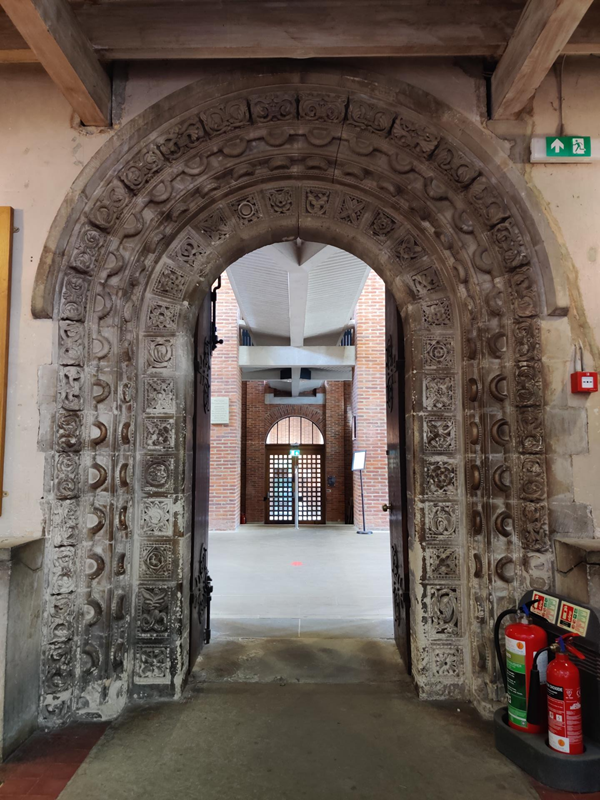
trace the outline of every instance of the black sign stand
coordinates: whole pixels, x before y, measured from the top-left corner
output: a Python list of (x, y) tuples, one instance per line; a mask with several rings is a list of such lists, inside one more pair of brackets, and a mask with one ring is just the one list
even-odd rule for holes
[(366, 451), (356, 451), (353, 455), (352, 471), (359, 471), (360, 477), (361, 496), (362, 518), (363, 523), (362, 530), (357, 530), (357, 534), (368, 535), (372, 535), (373, 531), (366, 529), (363, 483), (362, 473), (366, 460)]

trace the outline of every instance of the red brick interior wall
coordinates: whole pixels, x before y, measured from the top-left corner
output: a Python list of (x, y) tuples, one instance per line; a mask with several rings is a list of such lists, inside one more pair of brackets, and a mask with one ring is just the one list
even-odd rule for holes
[[(356, 308), (356, 364), (352, 390), (352, 405), (357, 424), (357, 438), (353, 441), (354, 450), (367, 450), (366, 467), (363, 473), (366, 523), (368, 529), (387, 529), (389, 525), (388, 514), (382, 511), (382, 505), (388, 502), (386, 403), (385, 388), (385, 285), (376, 273), (371, 271)], [(354, 523), (362, 525), (362, 515), (359, 474), (355, 472), (353, 481), (354, 497)]]
[[(277, 420), (287, 416), (304, 416), (316, 423), (323, 432), (326, 450), (326, 478), (334, 478), (333, 487), (326, 479), (326, 513), (328, 522), (344, 522), (353, 511), (355, 525), (361, 522), (360, 489), (357, 476), (350, 473), (352, 450), (367, 449), (367, 466), (364, 473), (365, 505), (368, 527), (388, 528), (388, 517), (380, 508), (388, 500), (387, 481), (385, 396), (385, 299), (384, 284), (375, 273), (371, 273), (356, 309), (357, 335), (357, 364), (353, 382), (328, 382), (325, 388), (326, 403), (322, 405), (265, 404), (265, 390), (272, 391), (262, 382), (244, 382), (243, 393), (238, 358), (238, 310), (234, 295), (226, 275), (218, 295), (217, 316), (219, 335), (224, 341), (213, 354), (211, 391), (213, 397), (226, 396), (230, 399), (230, 425), (211, 425), (210, 528), (214, 530), (236, 530), (243, 511), (247, 523), (262, 523), (265, 515), (265, 447), (268, 431)], [(352, 440), (352, 415), (357, 417), (357, 440)]]
[(325, 427), (326, 431), (325, 441), (326, 457), (326, 516), (327, 522), (345, 522), (345, 449), (344, 426), (344, 382), (329, 381), (326, 385)]
[(241, 467), (241, 423), (242, 419), (241, 376), (238, 360), (238, 306), (226, 273), (222, 277), (222, 286), (218, 293), (217, 308), (218, 336), (224, 340), (213, 353), (211, 367), (211, 397), (229, 397), (229, 424), (211, 424), (211, 431), (209, 528), (213, 530), (236, 530), (240, 520)]
[(326, 443), (328, 439), (326, 429), (326, 405), (308, 405), (300, 406), (288, 404), (274, 405), (265, 403), (265, 391), (271, 391), (264, 382), (246, 382), (246, 398), (245, 417), (246, 421), (245, 440), (246, 464), (245, 511), (247, 523), (263, 523), (265, 516), (265, 504), (263, 499), (266, 493), (266, 480), (265, 467), (267, 434), (274, 423), (280, 419), (290, 416), (299, 416), (307, 418), (314, 422), (322, 431)]

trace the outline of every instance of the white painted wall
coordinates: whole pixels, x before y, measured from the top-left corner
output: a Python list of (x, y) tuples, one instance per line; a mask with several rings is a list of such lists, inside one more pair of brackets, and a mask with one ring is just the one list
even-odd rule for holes
[[(37, 369), (51, 360), (52, 323), (32, 319), (30, 308), (32, 287), (39, 257), (53, 218), (70, 185), (85, 164), (111, 133), (78, 128), (68, 105), (40, 68), (32, 65), (0, 65), (0, 204), (16, 208), (14, 246), (5, 483), (6, 496), (0, 523), (0, 537), (41, 534), (40, 498), (42, 494), (43, 456), (37, 452)], [(554, 165), (522, 166), (528, 180), (547, 205), (549, 214), (568, 249), (567, 263), (576, 300), (570, 318), (556, 328), (565, 334), (587, 335), (599, 369), (600, 297), (598, 272), (600, 261), (600, 164), (584, 166)], [(463, 69), (451, 63), (422, 59), (381, 64), (373, 60), (351, 64), (389, 75), (414, 83), (478, 122), (485, 117), (485, 85), (470, 68)], [(120, 117), (123, 123), (166, 95), (213, 70), (221, 69), (223, 64), (201, 65), (151, 63), (131, 65), (126, 85), (117, 89), (122, 101)], [(566, 132), (600, 136), (600, 60), (573, 58), (567, 61), (564, 86)], [(588, 399), (569, 398), (571, 404), (586, 403), (590, 413), (590, 453), (573, 457), (572, 465), (577, 486), (576, 500), (592, 505), (600, 527), (600, 497), (595, 476), (600, 473), (600, 402), (597, 395)], [(550, 75), (537, 95), (532, 125), (537, 133), (556, 132), (556, 80)], [(243, 69), (243, 62), (236, 62), (235, 67)], [(594, 366), (589, 356), (588, 369)]]

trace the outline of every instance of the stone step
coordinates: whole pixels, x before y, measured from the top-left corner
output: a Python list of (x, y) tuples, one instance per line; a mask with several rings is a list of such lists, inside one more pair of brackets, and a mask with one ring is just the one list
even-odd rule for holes
[(373, 639), (308, 638), (288, 639), (218, 639), (205, 647), (197, 661), (191, 676), (191, 684), (221, 682), (250, 683), (376, 683), (399, 681), (410, 682), (393, 640)]

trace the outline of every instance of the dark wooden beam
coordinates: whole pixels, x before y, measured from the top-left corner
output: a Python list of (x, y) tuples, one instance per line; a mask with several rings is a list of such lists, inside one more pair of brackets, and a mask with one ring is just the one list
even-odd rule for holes
[[(99, 62), (70, 5), (66, 0), (0, 0), (0, 4), (31, 50), (84, 123), (88, 125), (105, 126), (110, 124), (111, 84), (107, 74)], [(23, 60), (16, 57), (16, 50), (12, 49), (12, 60)]]
[(513, 119), (519, 116), (569, 41), (594, 0), (529, 0), (504, 53), (492, 77), (492, 117), (498, 119)]

